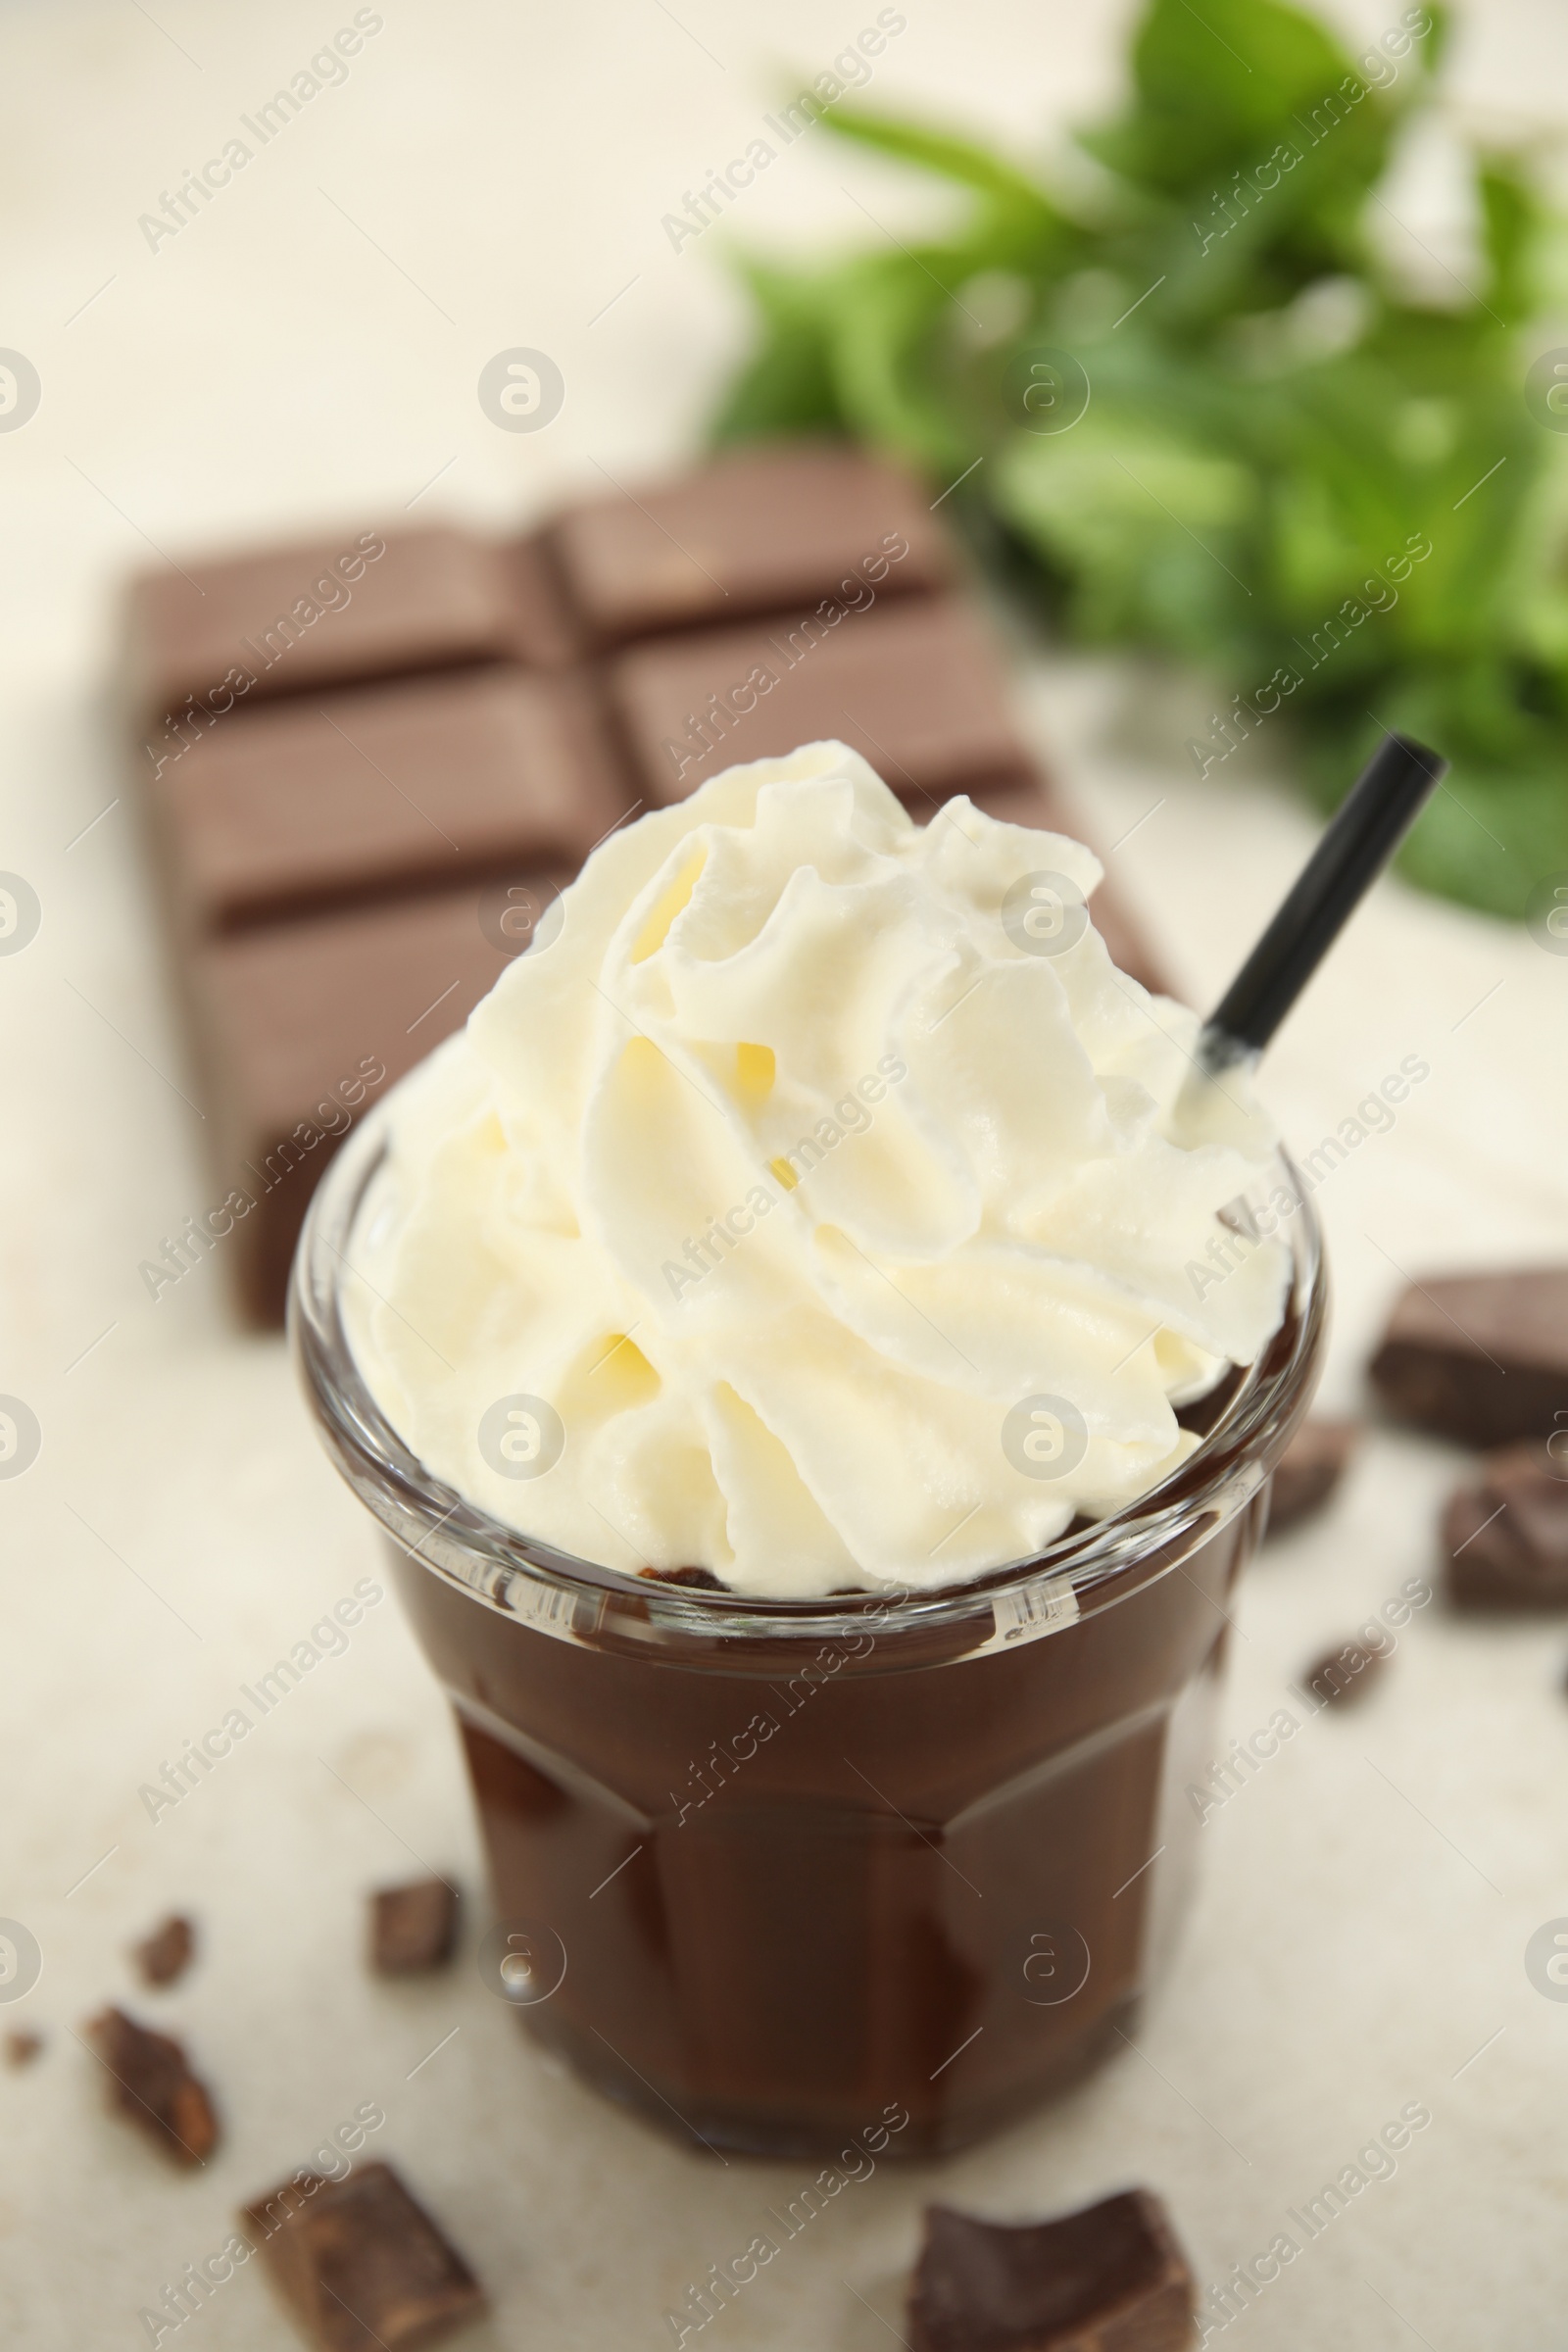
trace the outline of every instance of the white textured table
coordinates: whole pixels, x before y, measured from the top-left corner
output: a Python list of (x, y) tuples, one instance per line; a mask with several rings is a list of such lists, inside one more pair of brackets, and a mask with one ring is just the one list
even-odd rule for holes
[[(277, 1343), (236, 1337), (210, 1267), (151, 1303), (135, 1267), (207, 1193), (132, 822), (98, 709), (115, 585), (129, 564), (241, 533), (419, 514), (511, 518), (605, 466), (621, 476), (685, 450), (743, 326), (708, 237), (673, 254), (660, 217), (756, 132), (779, 64), (814, 74), (876, 11), (816, 1), (618, 0), (577, 12), (389, 0), (341, 86), (323, 88), (177, 236), (149, 244), (137, 221), (353, 18), (349, 6), (236, 11), (204, 0), (0, 10), (7, 265), (0, 337), (39, 368), (44, 405), (0, 450), (4, 693), (0, 860), (39, 892), (44, 926), (25, 954), (0, 961), (1, 1389), (27, 1398), (45, 1430), (41, 1459), (0, 1492), (6, 1632), (0, 1674), (0, 1907), (39, 1938), (43, 1979), (0, 2023), (47, 2030), (45, 2056), (0, 2082), (0, 2331), (14, 2352), (146, 2342), (137, 2312), (227, 2237), (232, 2206), (300, 2162), (365, 2100), (386, 2110), (378, 2137), (475, 2260), (497, 2304), (472, 2345), (623, 2352), (671, 2341), (662, 2313), (801, 2185), (796, 2171), (689, 2160), (530, 2055), (466, 1956), (450, 1978), (401, 1991), (368, 1982), (360, 1966), (361, 1889), (427, 1862), (477, 1880), (470, 1815), (443, 1704), (389, 1603), (179, 1806), (149, 1822), (135, 1791), (377, 1561), (371, 1532), (315, 1448)], [(1561, 2107), (1568, 2017), (1525, 1979), (1526, 1938), (1568, 1904), (1562, 1834), (1568, 1627), (1465, 1627), (1431, 1606), (1363, 1712), (1315, 1722), (1205, 1828), (1207, 1878), (1174, 1975), (1131, 2050), (1061, 2109), (939, 2172), (881, 2173), (845, 2193), (712, 2327), (710, 2342), (867, 2352), (888, 2340), (926, 2195), (1022, 2218), (1146, 2179), (1166, 2193), (1205, 2283), (1256, 2253), (1409, 2100), (1434, 2119), (1230, 2331), (1259, 2346), (1547, 2345), (1563, 2328)], [(1310, 1145), (1410, 1053), (1432, 1076), (1321, 1190), (1340, 1299), (1326, 1401), (1348, 1408), (1397, 1271), (1562, 1252), (1568, 1244), (1567, 966), (1511, 930), (1386, 887), (1356, 925), (1272, 1057), (1271, 1092), (1292, 1138)], [(1308, 845), (1309, 820), (1263, 782), (1198, 786), (1171, 751), (1191, 729), (1107, 667), (1049, 662), (1026, 684), (1041, 739), (1104, 841), (1142, 822), (1112, 862), (1196, 998), (1213, 993)], [(1226, 1708), (1236, 1733), (1263, 1724), (1305, 1660), (1433, 1561), (1435, 1512), (1460, 1462), (1417, 1439), (1375, 1434), (1332, 1518), (1270, 1550), (1247, 1585)], [(1025, 136), (1108, 88), (1124, 10), (1009, 0), (910, 0), (872, 90)], [(196, 2179), (175, 2178), (102, 2109), (100, 2082), (71, 2029), (130, 1986), (123, 1946), (172, 1904), (200, 1916), (205, 1951), (185, 1985), (132, 2005), (189, 2037), (228, 2121), (222, 2153)], [(866, 231), (847, 191), (903, 225), (925, 199), (813, 132), (749, 192), (740, 234)], [(1568, 18), (1494, 0), (1461, 45), (1466, 96), (1504, 108), (1563, 84)], [(520, 343), (558, 358), (568, 400), (548, 432), (498, 433), (473, 397), (483, 361)], [(177, 2334), (226, 2352), (292, 2340), (252, 2268)]]

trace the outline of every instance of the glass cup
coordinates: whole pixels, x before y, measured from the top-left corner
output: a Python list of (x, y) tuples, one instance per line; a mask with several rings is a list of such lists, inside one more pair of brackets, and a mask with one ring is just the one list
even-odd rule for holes
[[(1187, 1792), (1211, 1764), (1231, 1590), (1265, 1522), (1270, 1474), (1313, 1389), (1327, 1315), (1319, 1233), (1305, 1197), (1286, 1221), (1295, 1273), (1287, 1318), (1257, 1364), (1230, 1378), (1190, 1421), (1202, 1441), (1171, 1480), (1111, 1519), (1071, 1531), (1040, 1556), (943, 1591), (779, 1601), (627, 1576), (558, 1552), (496, 1521), (428, 1472), (379, 1411), (353, 1358), (343, 1314), (357, 1221), (386, 1148), (384, 1108), (348, 1139), (316, 1194), (296, 1261), (290, 1320), (300, 1369), (329, 1453), (389, 1537), (403, 1601), (456, 1710), (479, 1810), (498, 1914), (480, 1967), (531, 2032), (608, 2092), (697, 2144), (772, 2156), (831, 2154), (868, 2131), (893, 2154), (928, 2156), (970, 2143), (1077, 2079), (1127, 2033), (1160, 1973), (1191, 1890), (1201, 1813)], [(1282, 1159), (1250, 1199), (1255, 1209), (1290, 1170)]]

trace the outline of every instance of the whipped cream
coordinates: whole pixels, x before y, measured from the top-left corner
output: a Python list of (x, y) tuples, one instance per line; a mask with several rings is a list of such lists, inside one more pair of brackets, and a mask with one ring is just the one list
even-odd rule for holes
[(1166, 1478), (1196, 1446), (1174, 1409), (1254, 1355), (1281, 1321), (1289, 1265), (1279, 1241), (1214, 1252), (1218, 1213), (1265, 1170), (1275, 1139), (1260, 1111), (1208, 1102), (1200, 1135), (1182, 1105), (1197, 1017), (1118, 972), (1083, 908), (1102, 867), (1076, 841), (998, 822), (961, 798), (921, 828), (856, 753), (829, 742), (731, 770), (607, 840), (468, 1022), (387, 1099), (388, 1155), (360, 1222), (347, 1303), (354, 1350), (384, 1413), (430, 1469), (496, 1517), (560, 1549), (617, 1570), (706, 1568), (734, 1590), (784, 1597), (850, 1588), (937, 1588), (1032, 1555), (1082, 1514), (1110, 1514)]

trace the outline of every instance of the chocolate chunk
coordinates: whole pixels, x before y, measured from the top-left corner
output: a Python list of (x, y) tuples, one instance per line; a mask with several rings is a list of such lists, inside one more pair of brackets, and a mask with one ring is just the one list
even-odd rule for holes
[(170, 1915), (151, 1936), (133, 1947), (133, 1955), (145, 1983), (153, 1987), (172, 1984), (182, 1976), (195, 1955), (195, 1931), (189, 1919), (179, 1915)]
[(952, 552), (922, 491), (904, 473), (846, 445), (801, 442), (739, 450), (665, 484), (612, 492), (565, 510), (547, 536), (573, 600), (606, 645), (671, 629), (706, 628), (762, 613), (786, 613), (830, 599), (860, 610), (883, 599), (933, 589), (950, 577)]
[(487, 2299), (466, 2263), (386, 2163), (371, 2161), (335, 2181), (310, 2172), (298, 2173), (244, 2208), (241, 2216), (281, 2297), (319, 2352), (409, 2352), (435, 2343), (487, 2309)]
[(637, 1572), (644, 1579), (691, 1589), (709, 1591), (722, 1591), (727, 1589), (719, 1578), (707, 1568), (691, 1566), (669, 1569), (643, 1568)]
[(1459, 1491), (1448, 1501), (1441, 1521), (1448, 1595), (1456, 1604), (1475, 1607), (1524, 1608), (1568, 1606), (1568, 1437), (1555, 1445), (1522, 1444), (1487, 1456), (1480, 1485)]
[(1568, 1265), (1428, 1280), (1407, 1290), (1398, 1301), (1369, 1373), (1392, 1412), (1458, 1442), (1486, 1447), (1568, 1429)]
[(908, 2303), (912, 2352), (1181, 2352), (1194, 2338), (1195, 2283), (1158, 2198), (1138, 2188), (1053, 2221), (1023, 2226), (996, 2225), (940, 2205), (926, 2209), (925, 2235)]
[(1351, 1640), (1340, 1648), (1327, 1650), (1307, 1670), (1301, 1679), (1303, 1687), (1316, 1694), (1327, 1705), (1353, 1703), (1362, 1699), (1387, 1663), (1391, 1650), (1371, 1648)]
[(194, 932), (233, 928), (310, 908), (438, 889), (492, 872), (576, 864), (635, 801), (619, 772), (588, 690), (580, 679), (532, 677), (514, 669), (472, 677), (426, 680), (294, 703), (226, 721), (164, 769), (153, 788), (163, 860), (185, 925)]
[(220, 2126), (206, 2085), (192, 2073), (180, 2042), (144, 2028), (114, 2006), (87, 2025), (87, 2035), (112, 2077), (111, 2104), (140, 2128), (176, 2161), (190, 2166), (204, 2162), (218, 2144)]
[(431, 1971), (450, 1962), (457, 1938), (460, 1905), (458, 1892), (438, 1877), (377, 1890), (370, 1898), (370, 1965), (377, 1974), (395, 1976)]
[[(341, 1136), (409, 1068), (461, 1024), (503, 970), (513, 937), (482, 918), (489, 900), (470, 889), (273, 925), (212, 943), (189, 959), (188, 977), (201, 1047), (216, 1203), (204, 1226), (166, 1238), (165, 1277), (174, 1281), (207, 1251), (224, 1258), (244, 1310), (258, 1322), (281, 1321), (291, 1255), (311, 1191)], [(545, 910), (568, 875), (560, 872), (517, 879), (512, 912)], [(529, 944), (526, 924), (514, 937), (518, 949)]]
[(537, 548), (504, 549), (452, 525), (382, 532), (347, 527), (333, 535), (214, 561), (163, 566), (132, 583), (127, 617), (126, 689), (153, 762), (237, 710), (248, 711), (264, 701), (360, 681), (518, 659), (561, 648), (570, 622), (552, 611)]
[(5, 2037), (4, 2048), (7, 2065), (14, 2070), (20, 2070), (31, 2064), (41, 2053), (45, 2045), (43, 2037), (39, 2033), (27, 2031), (10, 2031)]
[(1321, 1510), (1334, 1494), (1359, 1442), (1359, 1429), (1353, 1422), (1310, 1419), (1298, 1427), (1273, 1474), (1267, 1533), (1275, 1535)]
[(810, 613), (634, 648), (609, 665), (609, 688), (644, 795), (656, 807), (677, 802), (724, 767), (836, 737), (860, 752), (896, 793), (925, 813), (953, 795), (1031, 782), (1031, 761), (1008, 713), (1006, 688), (992, 644), (967, 606), (946, 597), (910, 600), (865, 612), (841, 612), (833, 623)]
[[(1091, 917), (1116, 966), (1154, 995), (1174, 995), (1170, 982), (1108, 877), (1095, 890), (1090, 905)], [(1079, 843), (1089, 839), (1081, 824), (1043, 778), (1035, 777), (1026, 783), (977, 789), (969, 794), (976, 804), (999, 821), (1060, 833)]]

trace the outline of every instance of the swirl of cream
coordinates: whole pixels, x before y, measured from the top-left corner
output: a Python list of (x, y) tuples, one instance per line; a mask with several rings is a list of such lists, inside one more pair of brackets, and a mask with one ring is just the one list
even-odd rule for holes
[[(1260, 1176), (1274, 1139), (1251, 1107), (1206, 1139), (1185, 1132), (1179, 1102), (1197, 1020), (1118, 972), (1091, 923), (1066, 924), (1050, 954), (1004, 912), (1043, 870), (1066, 879), (1069, 915), (1102, 878), (1096, 858), (1068, 838), (998, 823), (961, 798), (920, 828), (857, 754), (829, 742), (732, 770), (603, 843), (560, 903), (558, 934), (512, 962), (466, 1025), (389, 1097), (390, 1152), (363, 1221), (349, 1304), (356, 1353), (385, 1413), (427, 1466), (500, 1519), (573, 1555), (625, 1571), (702, 1567), (746, 1593), (807, 1596), (848, 1587), (938, 1588), (1034, 1554), (1081, 1512), (1103, 1517), (1161, 1482), (1196, 1445), (1173, 1409), (1253, 1356), (1281, 1320), (1289, 1261), (1278, 1241), (1214, 1258), (1218, 1212)], [(481, 1435), (487, 1410), (518, 1395), (545, 1400), (565, 1442), (543, 1475), (519, 1477)]]

